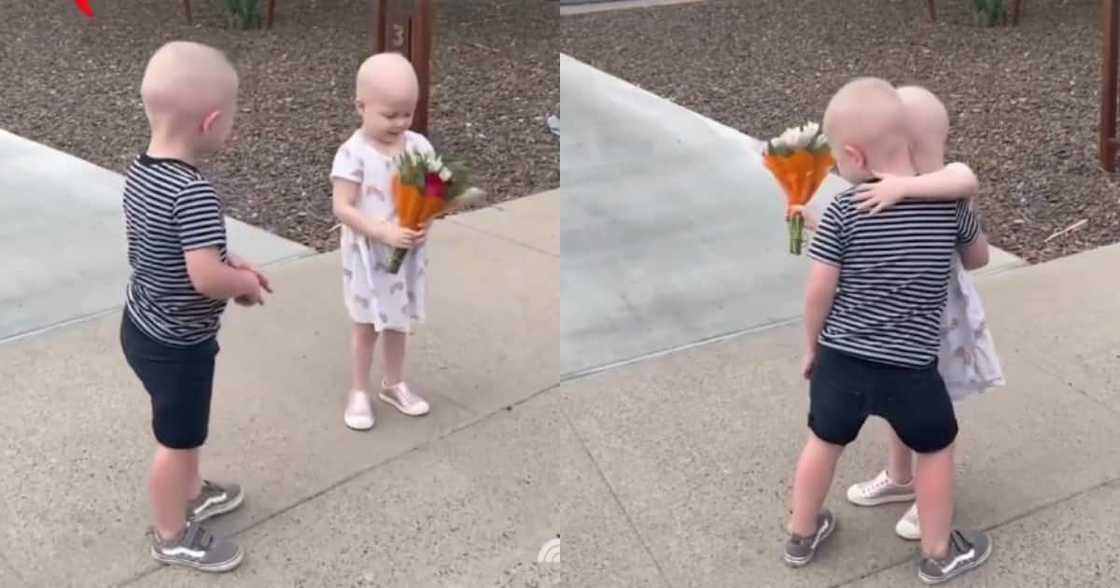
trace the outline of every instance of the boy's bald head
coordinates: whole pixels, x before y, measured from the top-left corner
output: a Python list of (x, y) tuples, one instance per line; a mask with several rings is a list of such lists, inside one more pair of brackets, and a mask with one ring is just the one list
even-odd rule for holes
[(232, 108), (238, 89), (238, 77), (236, 71), (222, 52), (209, 46), (191, 42), (177, 41), (165, 44), (153, 54), (147, 65), (141, 86), (141, 96), (152, 128), (173, 128), (182, 124), (197, 124), (212, 113)]
[(823, 130), (837, 156), (838, 163), (857, 152), (865, 161), (854, 163), (865, 168), (880, 165), (884, 161), (890, 161), (906, 153), (908, 145), (905, 114), (902, 101), (894, 87), (884, 80), (876, 78), (859, 78), (846, 84), (830, 100), (823, 119)]
[(928, 173), (944, 167), (944, 150), (949, 131), (949, 115), (943, 102), (929, 90), (918, 86), (900, 86), (897, 91), (905, 109), (908, 132), (911, 138), (912, 154), (918, 173)]
[(419, 83), (415, 70), (410, 62), (400, 53), (380, 53), (370, 57), (363, 62), (358, 71), (356, 83), (356, 96), (359, 101), (377, 100), (389, 102), (416, 102), (419, 92)]

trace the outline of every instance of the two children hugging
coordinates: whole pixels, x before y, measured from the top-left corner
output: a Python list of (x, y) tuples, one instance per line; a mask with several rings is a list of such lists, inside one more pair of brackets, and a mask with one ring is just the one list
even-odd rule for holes
[[(147, 64), (140, 90), (150, 129), (149, 146), (127, 169), (123, 200), (130, 271), (120, 337), (124, 356), (150, 397), (156, 449), (147, 486), (153, 517), (149, 552), (157, 561), (213, 573), (236, 569), (245, 555), (239, 545), (211, 534), (201, 522), (237, 509), (246, 497), (240, 486), (206, 481), (200, 476), (200, 449), (207, 439), (221, 316), (229, 299), (245, 306), (262, 305), (271, 283), (257, 269), (228, 251), (222, 199), (197, 166), (223, 149), (233, 129), (239, 82), (237, 72), (221, 51), (197, 43), (171, 42), (158, 49)], [(358, 71), (356, 106), (362, 124), (338, 151), (332, 170), (334, 212), (344, 226), (342, 245), (344, 300), (352, 321), (352, 391), (343, 416), (347, 426), (364, 431), (374, 425), (367, 389), (375, 341), (383, 335), (386, 360), (380, 398), (405, 414), (419, 416), (429, 412), (429, 405), (405, 384), (403, 370), (407, 338), (413, 324), (424, 320), (428, 258), (424, 245), (428, 227), (415, 231), (400, 226), (389, 185), (404, 151), (432, 152), (426, 138), (409, 130), (418, 95), (418, 83), (410, 62), (398, 54), (380, 54), (367, 59)], [(388, 258), (396, 247), (412, 249), (399, 275), (387, 272)]]
[[(952, 403), (1004, 382), (977, 292), (967, 271), (988, 264), (988, 245), (970, 201), (978, 189), (975, 177), (965, 164), (943, 164), (949, 125), (945, 107), (933, 94), (919, 87), (894, 88), (882, 80), (862, 77), (847, 84), (830, 101), (824, 119), (824, 132), (829, 138), (840, 175), (855, 186), (834, 199), (820, 219), (807, 219), (816, 232), (808, 253), (812, 261), (805, 308), (807, 354), (802, 370), (810, 382), (809, 439), (799, 460), (793, 488), (793, 508), (784, 558), (793, 567), (809, 564), (819, 545), (836, 530), (836, 517), (823, 506), (839, 457), (870, 415), (882, 416), (890, 425), (888, 467), (872, 479), (849, 487), (848, 500), (862, 507), (918, 499), (895, 527), (902, 538), (922, 541), (918, 574), (923, 583), (942, 583), (984, 563), (991, 552), (991, 539), (984, 533), (953, 528), (953, 444), (958, 430)], [(912, 474), (912, 453), (917, 453), (917, 472)]]

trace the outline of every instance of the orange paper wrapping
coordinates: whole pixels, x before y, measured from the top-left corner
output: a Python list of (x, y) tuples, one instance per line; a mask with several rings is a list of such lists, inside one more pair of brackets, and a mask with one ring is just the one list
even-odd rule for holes
[[(392, 184), (393, 197), (397, 210), (399, 224), (403, 227), (418, 231), (423, 225), (443, 211), (446, 204), (446, 199), (426, 194), (420, 187), (403, 183), (398, 173), (393, 177)], [(388, 270), (395, 275), (399, 270), (409, 249), (396, 248)]]
[(763, 157), (764, 165), (773, 175), (786, 196), (786, 219), (790, 224), (790, 253), (797, 255), (801, 253), (803, 219), (800, 212), (811, 198), (832, 168), (834, 161), (830, 153), (817, 153), (801, 150), (785, 156), (768, 154)]

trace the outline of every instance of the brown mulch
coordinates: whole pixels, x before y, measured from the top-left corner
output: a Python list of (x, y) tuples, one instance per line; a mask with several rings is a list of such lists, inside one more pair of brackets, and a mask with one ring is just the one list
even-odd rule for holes
[[(243, 31), (228, 28), (220, 1), (194, 0), (195, 26), (188, 26), (171, 0), (93, 0), (96, 19), (88, 23), (68, 0), (44, 2), (0, 1), (0, 128), (73, 154), (110, 169), (121, 170), (146, 146), (146, 123), (137, 93), (146, 60), (161, 43), (176, 39), (196, 40), (224, 49), (241, 72), (241, 109), (230, 148), (205, 167), (222, 192), (230, 215), (321, 250), (335, 247), (328, 175), (333, 153), (358, 123), (352, 106), (354, 73), (371, 48), (367, 0), (280, 0), (273, 30)], [(559, 110), (556, 3), (518, 0), (437, 0), (433, 92), (430, 137), (438, 149), (467, 160), (491, 204), (559, 186), (559, 146), (544, 119)]]
[[(1019, 27), (985, 28), (976, 26), (968, 0), (939, 0), (939, 23), (929, 23), (923, 3), (911, 0), (707, 0), (697, 4), (561, 18), (561, 51), (761, 139), (808, 119), (818, 120), (831, 94), (853, 76), (874, 75), (899, 84), (917, 83), (927, 86), (946, 102), (954, 122), (947, 158), (969, 163), (984, 184), (979, 201), (992, 242), (1035, 263), (1120, 240), (1120, 198), (1115, 177), (1100, 171), (1097, 162), (1101, 35), (1099, 0), (1027, 1)], [(1086, 226), (1045, 243), (1050, 235), (1088, 218)]]

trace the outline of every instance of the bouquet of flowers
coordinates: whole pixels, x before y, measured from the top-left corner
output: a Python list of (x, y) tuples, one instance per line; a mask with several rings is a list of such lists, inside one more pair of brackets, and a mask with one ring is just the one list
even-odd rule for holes
[(789, 248), (791, 254), (801, 255), (804, 226), (803, 209), (823, 181), (834, 164), (829, 145), (818, 124), (809, 122), (804, 125), (788, 129), (780, 136), (767, 141), (763, 156), (764, 165), (773, 175), (785, 194), (787, 202), (786, 217), (789, 228)]
[[(447, 211), (450, 206), (461, 206), (467, 201), (481, 196), (481, 190), (471, 187), (467, 170), (461, 164), (444, 162), (438, 155), (406, 151), (401, 157), (398, 172), (392, 180), (392, 190), (400, 225), (413, 230), (418, 230), (432, 219)], [(409, 250), (405, 248), (396, 248), (390, 263), (389, 271), (394, 274), (398, 272)]]

